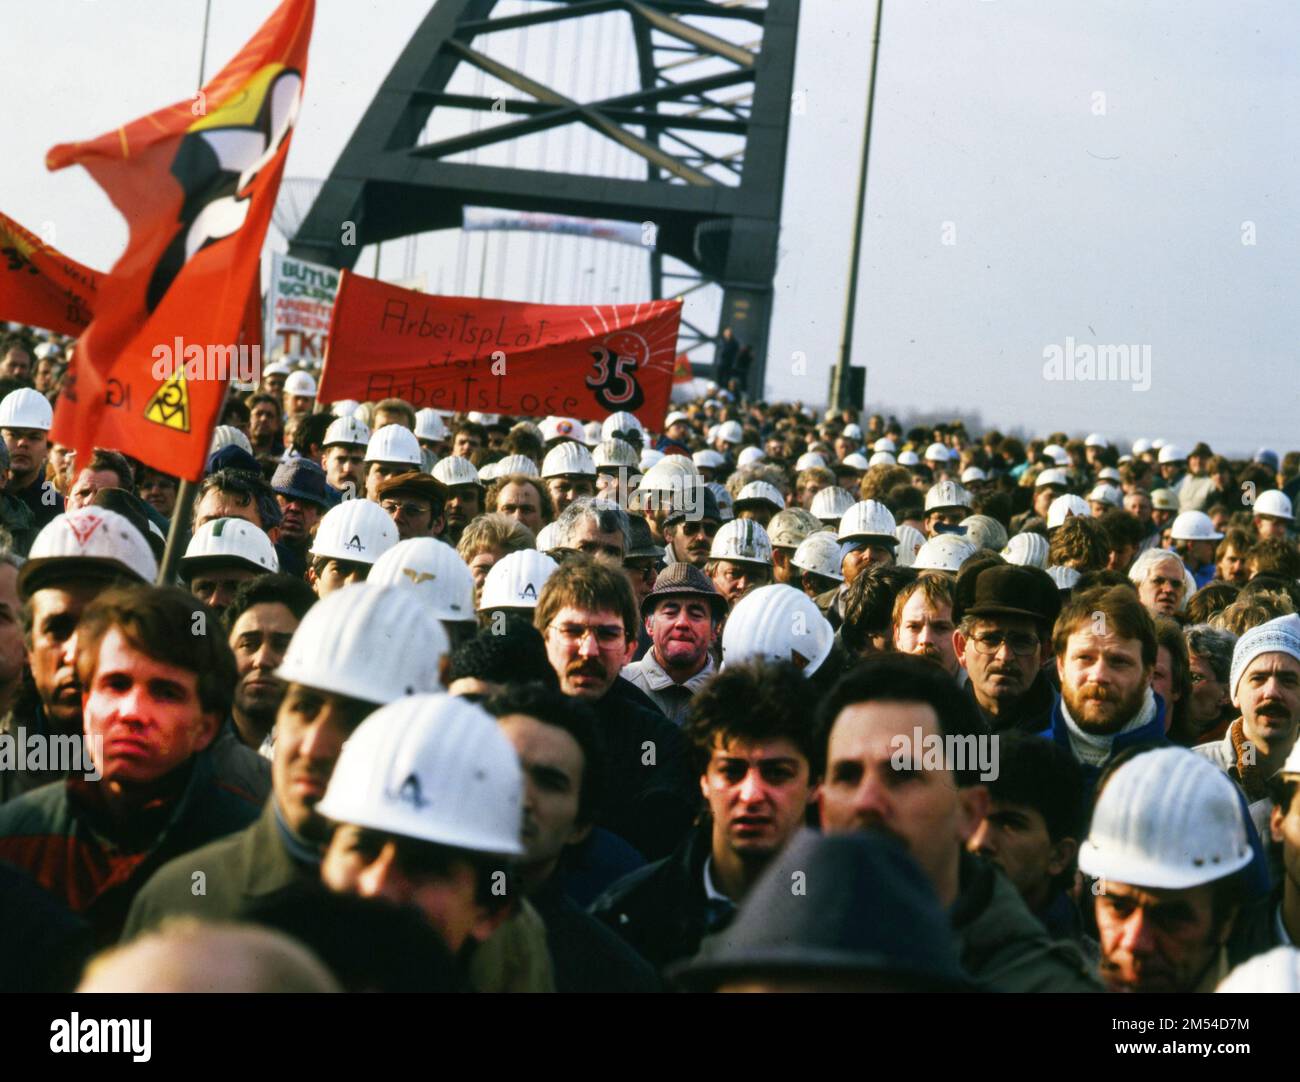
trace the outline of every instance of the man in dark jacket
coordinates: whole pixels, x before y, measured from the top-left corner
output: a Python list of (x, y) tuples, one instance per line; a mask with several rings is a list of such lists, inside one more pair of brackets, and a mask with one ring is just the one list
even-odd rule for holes
[(698, 792), (690, 769), (689, 748), (681, 732), (649, 703), (645, 695), (619, 675), (624, 664), (630, 661), (636, 647), (637, 611), (630, 583), (621, 569), (577, 556), (551, 575), (538, 598), (534, 621), (545, 640), (548, 658), (564, 693), (584, 700), (595, 711), (605, 752), (602, 775), (602, 789), (609, 797), (597, 823), (621, 836), (653, 861), (670, 853), (689, 828), (698, 805)]
[(793, 834), (804, 824), (820, 773), (819, 741), (805, 719), (809, 684), (790, 663), (729, 666), (693, 700), (686, 725), (695, 748), (701, 787), (709, 804), (709, 814), (669, 857), (625, 877), (595, 903), (592, 911), (659, 969), (695, 954), (704, 936), (725, 926), (751, 887)]
[(867, 659), (842, 679), (821, 704), (821, 722), (828, 735), (826, 781), (818, 792), (822, 821), (827, 834), (879, 828), (902, 840), (931, 881), (957, 935), (963, 967), (982, 989), (1002, 991), (1088, 991), (1098, 989), (1075, 945), (1053, 941), (1030, 912), (1009, 880), (989, 862), (965, 849), (988, 810), (989, 792), (983, 783), (996, 773), (996, 746), (971, 701), (946, 674), (924, 659), (896, 653)]
[(209, 749), (229, 709), (235, 670), (233, 657), (212, 611), (178, 589), (134, 586), (107, 590), (86, 609), (77, 628), (77, 671), (83, 691), (84, 724), (95, 770), (34, 791), (0, 808), (0, 857), (32, 873), (40, 884), (88, 919), (99, 943), (116, 940), (133, 897), (150, 874), (167, 859), (248, 825), (257, 815), (256, 803), (218, 784)]
[[(141, 890), (128, 916), (125, 934), (129, 938), (159, 923), (165, 917), (182, 914), (212, 920), (233, 919), (245, 908), (295, 883), (318, 880), (320, 862), (331, 828), (314, 810), (325, 790), (345, 740), (379, 704), (399, 698), (405, 688), (427, 693), (437, 689), (441, 655), (433, 648), (398, 649), (398, 639), (430, 644), (438, 634), (436, 624), (412, 594), (362, 584), (342, 588), (311, 608), (297, 626), (276, 676), (287, 684), (276, 716), (272, 794), (256, 823), (246, 829), (170, 861)], [(333, 659), (352, 653), (351, 666), (333, 664)], [(204, 889), (193, 889), (200, 872)]]
[(1043, 667), (1052, 657), (1051, 630), (1060, 608), (1060, 593), (1047, 573), (1036, 567), (999, 564), (974, 564), (957, 576), (953, 615), (957, 628), (953, 635), (956, 652), (969, 677), (966, 685), (987, 725), (995, 732), (1019, 731), (1037, 733), (1048, 727), (1056, 691)]
[(518, 753), (524, 776), (524, 817), (522, 838), (525, 854), (516, 868), (525, 893), (545, 924), (557, 992), (659, 991), (659, 983), (652, 968), (616, 935), (580, 908), (567, 893), (559, 869), (566, 850), (590, 835), (600, 798), (598, 764), (600, 751), (595, 718), (580, 702), (537, 684), (518, 684), (497, 693), (484, 703)]

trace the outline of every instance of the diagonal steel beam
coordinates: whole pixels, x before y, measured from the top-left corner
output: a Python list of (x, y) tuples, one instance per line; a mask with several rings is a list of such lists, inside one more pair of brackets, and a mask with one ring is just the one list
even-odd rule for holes
[(727, 60), (751, 71), (755, 61), (754, 53), (725, 39), (709, 33), (701, 28), (684, 22), (670, 14), (657, 10), (638, 0), (627, 0), (627, 8), (662, 32), (685, 42), (699, 50)]

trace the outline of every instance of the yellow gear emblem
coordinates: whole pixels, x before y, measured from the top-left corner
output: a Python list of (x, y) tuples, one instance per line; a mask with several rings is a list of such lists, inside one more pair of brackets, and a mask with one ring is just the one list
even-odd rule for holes
[(179, 371), (161, 384), (151, 397), (145, 408), (144, 416), (149, 421), (187, 433), (190, 431), (190, 411), (188, 389), (183, 373)]

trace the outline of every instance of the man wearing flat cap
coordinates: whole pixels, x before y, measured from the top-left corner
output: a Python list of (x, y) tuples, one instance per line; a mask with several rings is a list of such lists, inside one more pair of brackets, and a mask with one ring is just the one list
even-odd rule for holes
[(967, 687), (988, 726), (995, 732), (1018, 731), (1039, 732), (1049, 725), (1056, 688), (1044, 666), (1053, 657), (1052, 628), (1060, 609), (1060, 594), (1049, 575), (1037, 567), (1004, 564), (975, 564), (959, 574), (955, 588), (954, 619), (958, 625), (953, 634), (955, 650), (968, 675)]
[(337, 501), (337, 494), (328, 486), (324, 469), (308, 458), (297, 457), (280, 464), (272, 477), (271, 486), (282, 514), (275, 536), (277, 553), (282, 571), (300, 578), (305, 575), (308, 562), (308, 551), (321, 518)]
[(621, 675), (646, 693), (672, 722), (682, 727), (693, 695), (716, 673), (711, 649), (728, 606), (706, 574), (690, 563), (671, 564), (660, 574), (654, 587), (640, 604), (641, 615), (652, 645), (642, 658), (624, 667)]
[(400, 541), (429, 536), (441, 538), (444, 528), (444, 511), (446, 491), (442, 483), (429, 474), (414, 470), (382, 480), (377, 487), (378, 501), (381, 507), (392, 519), (397, 528)]

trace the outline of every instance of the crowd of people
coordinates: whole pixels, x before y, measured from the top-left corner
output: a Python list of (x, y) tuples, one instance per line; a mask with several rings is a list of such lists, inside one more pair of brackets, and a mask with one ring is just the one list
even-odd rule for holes
[[(232, 389), (191, 507), (177, 479), (120, 448), (97, 448), (88, 462), (49, 439), (54, 406), (74, 342), (16, 327), (0, 346), (0, 987), (109, 990), (770, 991), (809, 990), (1145, 991), (1300, 988), (1300, 551), (1294, 535), (1300, 454), (1261, 449), (1247, 462), (1157, 439), (1119, 447), (1103, 433), (1017, 438), (717, 393), (673, 410), (653, 431), (628, 412), (596, 420), (446, 414), (398, 400), (320, 402), (313, 373), (289, 358), (266, 367), (257, 386)], [(160, 585), (167, 536), (179, 517), (179, 559)]]

